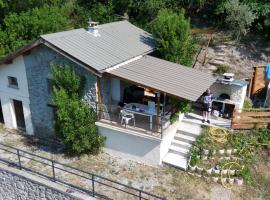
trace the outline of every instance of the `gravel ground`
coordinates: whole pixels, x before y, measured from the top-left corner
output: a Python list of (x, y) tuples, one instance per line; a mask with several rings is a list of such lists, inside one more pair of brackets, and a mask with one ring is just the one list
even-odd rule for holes
[(251, 35), (244, 40), (246, 41), (238, 42), (233, 41), (222, 32), (213, 34), (213, 39), (209, 46), (205, 64), (201, 64), (203, 63), (206, 51), (203, 49), (198, 57), (198, 61), (195, 66), (195, 68), (203, 71), (210, 72), (214, 72), (217, 68), (214, 63), (221, 63), (229, 65), (231, 68), (229, 72), (235, 73), (236, 78), (248, 78), (251, 76), (252, 68), (255, 66), (265, 65), (270, 62), (270, 42), (266, 42), (259, 38), (255, 35)]
[[(89, 172), (93, 172), (100, 175), (137, 188), (174, 200), (187, 199), (193, 199), (197, 200), (206, 199), (246, 199), (263, 199), (257, 191), (244, 186), (240, 187), (236, 186), (231, 190), (223, 188), (220, 184), (208, 183), (200, 178), (194, 177), (185, 172), (171, 167), (165, 166), (154, 167), (141, 164), (133, 161), (111, 156), (105, 153), (101, 153), (98, 155), (84, 155), (77, 157), (71, 156), (64, 153), (62, 148), (56, 145), (43, 144), (25, 137), (19, 134), (2, 129), (0, 129), (0, 142), (18, 148), (23, 149), (36, 154), (82, 169)], [(91, 183), (88, 181), (75, 177), (69, 174), (61, 173), (56, 171), (57, 176), (71, 183), (90, 189)], [(135, 199), (131, 197), (97, 185), (97, 191), (110, 196), (116, 199)], [(36, 169), (45, 174), (50, 174), (51, 172), (50, 167), (34, 163), (24, 159), (21, 161), (28, 166)], [(14, 156), (7, 156), (7, 154), (1, 151), (0, 156), (15, 160)]]

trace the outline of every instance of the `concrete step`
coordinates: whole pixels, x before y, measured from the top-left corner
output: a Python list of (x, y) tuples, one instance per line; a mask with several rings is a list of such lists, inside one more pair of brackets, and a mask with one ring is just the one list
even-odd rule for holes
[(190, 136), (179, 133), (176, 133), (174, 138), (175, 140), (179, 140), (184, 142), (191, 143), (195, 141), (197, 139), (194, 137)]
[(189, 149), (184, 148), (173, 145), (172, 144), (169, 148), (169, 152), (171, 153), (175, 153), (175, 154), (184, 156), (185, 157), (189, 157)]
[(188, 159), (186, 157), (173, 153), (170, 152), (166, 154), (163, 160), (163, 163), (179, 168), (183, 170), (187, 170), (187, 165)]
[(171, 145), (172, 145), (184, 148), (189, 149), (192, 145), (192, 143), (185, 142), (180, 140), (174, 139), (173, 138)]
[(181, 124), (180, 124), (178, 129), (177, 132), (182, 133), (186, 135), (194, 136), (196, 137), (200, 134), (201, 130), (201, 126), (197, 124), (189, 122), (186, 122), (182, 121)]

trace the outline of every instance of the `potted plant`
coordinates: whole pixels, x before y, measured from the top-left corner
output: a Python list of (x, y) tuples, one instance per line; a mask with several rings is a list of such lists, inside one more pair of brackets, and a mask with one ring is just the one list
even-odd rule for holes
[(225, 151), (224, 149), (221, 149), (217, 151), (220, 153), (218, 154), (222, 155), (226, 152)]
[(228, 178), (227, 181), (228, 179), (228, 183), (232, 185), (233, 183), (234, 185), (234, 178)]
[(226, 152), (226, 154), (230, 156), (231, 155), (233, 150), (231, 149), (227, 149)]
[(206, 171), (207, 174), (211, 175), (213, 170), (212, 168), (208, 169)]
[(217, 183), (219, 179), (219, 177), (215, 176), (213, 176), (212, 179), (215, 183)]

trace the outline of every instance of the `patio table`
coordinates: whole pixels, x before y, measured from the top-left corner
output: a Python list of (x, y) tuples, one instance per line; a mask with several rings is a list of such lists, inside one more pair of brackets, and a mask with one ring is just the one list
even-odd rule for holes
[[(148, 105), (141, 104), (137, 103), (129, 103), (124, 106), (124, 110), (125, 110), (132, 113), (145, 116), (149, 116), (150, 122), (150, 130), (152, 130), (153, 116), (157, 115), (157, 112), (155, 108), (155, 111), (149, 110), (149, 109)], [(135, 107), (137, 108), (134, 108)]]

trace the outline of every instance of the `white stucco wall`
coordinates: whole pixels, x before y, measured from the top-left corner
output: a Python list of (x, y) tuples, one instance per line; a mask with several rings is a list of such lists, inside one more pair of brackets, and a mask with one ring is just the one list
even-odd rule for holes
[[(16, 120), (14, 110), (13, 99), (20, 101), (22, 101), (26, 128), (26, 134), (33, 134), (33, 129), (31, 119), (31, 114), (29, 104), (30, 104), (29, 99), (28, 85), (27, 80), (25, 66), (24, 61), (22, 56), (18, 56), (11, 64), (5, 64), (0, 66), (0, 96), (2, 107), (5, 124), (6, 128), (17, 129)], [(8, 76), (15, 77), (17, 78), (18, 88), (9, 87)]]
[(173, 124), (166, 130), (164, 135), (160, 144), (160, 159), (159, 163), (162, 164), (162, 161), (167, 153), (169, 152), (169, 147), (171, 146), (172, 140), (173, 140), (176, 133), (180, 124), (184, 117), (184, 113), (181, 113), (179, 116), (178, 122), (177, 122)]
[(243, 107), (244, 101), (246, 94), (247, 89), (247, 85), (244, 86), (230, 85), (218, 83), (214, 83), (210, 88), (213, 94), (214, 98), (216, 98), (220, 96), (220, 95), (225, 93), (226, 94), (230, 95), (230, 100), (236, 103), (235, 105), (235, 109), (242, 109)]
[(133, 160), (143, 163), (151, 165), (160, 165), (160, 147), (161, 139), (156, 138), (151, 136), (144, 135), (137, 132), (122, 128), (114, 126), (100, 122), (95, 122), (101, 134), (105, 136), (106, 140), (105, 151), (110, 154), (117, 156), (123, 157), (124, 159)]

